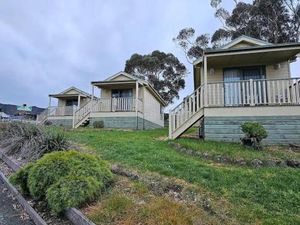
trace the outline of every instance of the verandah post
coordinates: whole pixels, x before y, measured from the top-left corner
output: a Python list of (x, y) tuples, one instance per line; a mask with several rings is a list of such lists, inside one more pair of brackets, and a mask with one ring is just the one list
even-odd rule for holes
[(249, 80), (250, 86), (249, 84), (250, 88), (250, 106), (254, 106), (255, 105), (254, 102), (254, 90), (253, 79), (251, 79)]
[(207, 107), (208, 105), (208, 98), (207, 83), (207, 56), (203, 55), (203, 66), (204, 78), (203, 76), (204, 80), (204, 107)]
[(172, 133), (173, 131), (172, 128), (173, 130), (172, 125), (172, 118), (171, 109), (169, 112), (169, 139), (172, 139)]
[(136, 127), (138, 131), (138, 93), (139, 89), (138, 91), (139, 87), (139, 84), (137, 79), (136, 84), (136, 92), (135, 101), (135, 105), (136, 119)]

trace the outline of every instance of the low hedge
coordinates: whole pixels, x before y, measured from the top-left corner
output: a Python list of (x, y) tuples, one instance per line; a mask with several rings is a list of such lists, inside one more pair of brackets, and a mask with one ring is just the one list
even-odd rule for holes
[(10, 179), (13, 184), (20, 186), (23, 193), (28, 194), (36, 200), (46, 200), (51, 209), (55, 214), (59, 214), (69, 207), (76, 207), (91, 199), (112, 181), (112, 174), (109, 165), (98, 157), (74, 151), (65, 151), (63, 152), (54, 152), (45, 155), (40, 159), (12, 175)]

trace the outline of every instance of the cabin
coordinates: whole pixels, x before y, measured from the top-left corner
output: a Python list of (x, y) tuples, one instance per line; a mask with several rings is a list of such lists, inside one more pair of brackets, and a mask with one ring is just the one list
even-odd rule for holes
[(297, 56), (300, 52), (300, 43), (273, 44), (246, 36), (242, 36), (219, 48), (204, 50), (203, 56), (194, 62), (193, 66), (194, 74), (194, 92), (183, 100), (180, 104), (170, 111), (169, 120), (169, 139), (175, 139), (179, 137), (188, 129), (196, 123), (200, 123), (199, 136), (207, 140), (212, 140), (234, 142), (238, 142), (243, 135), (241, 131), (241, 124), (247, 121), (256, 121), (261, 123), (265, 127), (268, 132), (268, 138), (263, 142), (266, 144), (300, 144), (300, 77), (292, 76), (290, 68), (290, 64), (296, 61)]
[[(88, 93), (77, 88), (73, 86), (59, 93), (55, 94), (49, 94), (49, 106), (42, 113), (38, 115), (37, 119), (37, 123), (42, 124), (46, 122), (53, 125), (57, 125), (67, 127), (73, 127), (73, 116), (76, 110), (85, 105), (91, 100), (91, 95)], [(51, 101), (56, 98), (57, 104), (53, 106)]]
[[(155, 89), (147, 81), (135, 77), (125, 72), (120, 72), (102, 81), (95, 81), (91, 82), (92, 88), (92, 101), (91, 101), (83, 107), (76, 111), (74, 115), (74, 128), (87, 124), (91, 126), (97, 121), (102, 121), (105, 128), (134, 129), (142, 130), (160, 128), (164, 126), (164, 120), (163, 113), (166, 103)], [(95, 92), (96, 88), (100, 92), (99, 96), (95, 96)]]
[[(166, 103), (152, 85), (146, 81), (135, 77), (125, 72), (120, 72), (102, 81), (95, 81), (91, 82), (92, 88), (92, 95), (73, 87), (57, 94), (49, 94), (49, 107), (42, 113), (38, 117), (37, 124), (44, 124), (48, 121), (50, 124), (76, 128), (83, 126), (87, 126), (94, 127), (95, 123), (100, 121), (104, 128), (131, 129), (146, 130), (164, 127), (164, 109)], [(51, 101), (53, 98), (57, 99), (57, 106), (52, 106)], [(96, 90), (100, 92), (96, 97)]]

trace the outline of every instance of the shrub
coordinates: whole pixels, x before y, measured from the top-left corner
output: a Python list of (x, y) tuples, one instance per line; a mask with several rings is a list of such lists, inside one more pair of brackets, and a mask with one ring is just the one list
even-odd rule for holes
[(241, 125), (242, 130), (246, 136), (246, 137), (242, 139), (243, 144), (248, 145), (249, 145), (256, 148), (260, 148), (260, 144), (262, 140), (268, 136), (267, 133), (266, 129), (259, 123), (257, 122), (246, 122)]
[(28, 188), (32, 197), (35, 199), (43, 199), (45, 195), (47, 188), (51, 185), (57, 182), (61, 177), (65, 176), (70, 173), (73, 161), (71, 160), (73, 151), (71, 151), (64, 154), (59, 154), (53, 153), (47, 154), (35, 163), (30, 169), (28, 177)]
[(21, 190), (24, 195), (28, 196), (30, 195), (30, 191), (29, 190), (27, 180), (28, 182), (28, 175), (29, 171), (33, 165), (34, 164), (30, 163), (25, 166), (25, 167), (20, 169), (17, 173), (13, 174), (10, 178), (10, 182), (17, 185), (20, 185)]
[(68, 176), (62, 178), (56, 183), (50, 186), (47, 190), (46, 199), (50, 207), (55, 214), (59, 214), (66, 209), (75, 206), (79, 206), (85, 202), (91, 200), (95, 197), (97, 192), (102, 188), (103, 184), (92, 177), (72, 176)]
[(93, 123), (93, 127), (96, 128), (104, 128), (104, 122), (102, 121), (96, 121), (94, 122)]
[(78, 206), (93, 197), (99, 191), (111, 182), (112, 176), (109, 165), (98, 157), (74, 151), (65, 151), (63, 152), (53, 152), (45, 155), (34, 163), (18, 172), (11, 177), (11, 181), (15, 184), (21, 187), (22, 191), (26, 193), (27, 191), (34, 199), (47, 201), (52, 211), (57, 214), (61, 212), (68, 207), (73, 207)]
[(54, 151), (58, 151), (65, 150), (69, 148), (69, 143), (67, 139), (62, 132), (59, 131), (49, 130), (39, 126), (17, 122), (14, 122), (9, 124), (7, 129), (5, 129), (1, 136), (0, 141), (0, 146), (5, 147), (7, 155), (14, 155), (19, 158), (20, 157), (29, 161), (35, 160), (41, 157), (46, 153)]

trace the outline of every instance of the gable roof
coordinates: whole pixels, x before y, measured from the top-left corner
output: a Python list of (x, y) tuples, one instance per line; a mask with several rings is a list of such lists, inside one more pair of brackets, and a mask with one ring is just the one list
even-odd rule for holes
[(137, 78), (132, 75), (122, 71), (119, 72), (111, 76), (104, 80), (105, 81), (109, 81), (113, 80), (118, 77), (120, 76), (124, 76), (130, 79), (131, 80), (138, 80), (138, 78)]
[[(96, 86), (102, 84), (110, 84), (127, 83), (128, 81), (132, 82), (136, 82), (137, 81), (144, 86), (149, 89), (149, 90), (164, 106), (168, 105), (166, 103), (160, 95), (148, 81), (138, 78), (132, 75), (122, 71), (119, 72), (109, 77), (103, 81), (92, 81), (91, 84)], [(118, 77), (121, 77), (119, 76), (124, 76), (128, 78), (128, 80), (114, 80)]]
[[(220, 48), (212, 49), (205, 49), (203, 53), (207, 56), (211, 56), (219, 54), (239, 54), (239, 52), (241, 52), (245, 54), (249, 52), (258, 52), (277, 51), (285, 51), (290, 50), (299, 51), (294, 54), (294, 52), (291, 53), (293, 56), (298, 54), (299, 52), (300, 43), (298, 42), (284, 43), (277, 44), (273, 44), (266, 42), (253, 38), (243, 35), (224, 46)], [(250, 40), (255, 41), (260, 43), (252, 46), (248, 46), (239, 48), (231, 48), (231, 46), (233, 46), (244, 41), (245, 39)], [(199, 57), (201, 58), (196, 59), (193, 63), (194, 66), (202, 62), (203, 58), (204, 57)]]
[(121, 71), (116, 74), (111, 76), (104, 80), (105, 81), (103, 82), (114, 81), (117, 77), (124, 76), (128, 78), (130, 79), (128, 80), (138, 81), (143, 84), (150, 85), (149, 82), (143, 79), (138, 78), (130, 74), (123, 71)]
[(91, 97), (91, 94), (88, 93), (77, 88), (73, 86), (71, 86), (71, 87), (57, 94), (49, 94), (50, 97), (57, 97), (66, 95), (70, 95), (67, 93), (70, 92), (72, 90), (85, 97)]
[(222, 49), (228, 49), (240, 43), (244, 42), (257, 46), (261, 46), (272, 45), (271, 43), (254, 38), (245, 35), (241, 35), (241, 36), (224, 45), (219, 48)]

